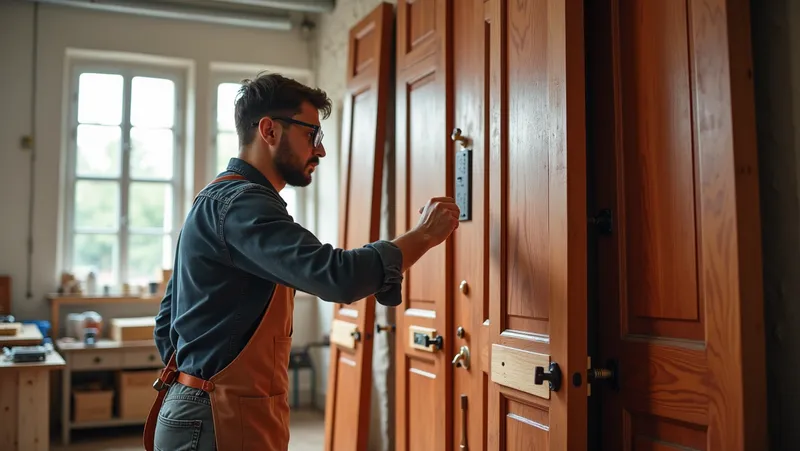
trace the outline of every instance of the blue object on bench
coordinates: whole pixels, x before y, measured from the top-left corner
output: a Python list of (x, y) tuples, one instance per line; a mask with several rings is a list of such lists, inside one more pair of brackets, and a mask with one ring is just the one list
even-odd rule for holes
[(23, 320), (22, 323), (25, 324), (33, 324), (37, 326), (43, 337), (43, 343), (52, 343), (52, 339), (50, 336), (51, 325), (49, 321), (43, 320)]

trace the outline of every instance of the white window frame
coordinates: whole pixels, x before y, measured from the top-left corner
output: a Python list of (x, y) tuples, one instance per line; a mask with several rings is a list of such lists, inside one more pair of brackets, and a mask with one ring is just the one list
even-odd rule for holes
[[(63, 240), (62, 267), (68, 271), (72, 268), (75, 230), (74, 223), (75, 189), (77, 180), (107, 180), (101, 177), (76, 176), (79, 78), (82, 73), (107, 73), (123, 76), (123, 113), (121, 125), (122, 131), (122, 165), (120, 177), (113, 180), (120, 182), (120, 208), (119, 229), (116, 234), (118, 238), (119, 252), (117, 262), (117, 286), (128, 283), (128, 228), (126, 215), (128, 210), (129, 186), (132, 181), (128, 161), (125, 156), (130, 150), (130, 115), (132, 79), (137, 76), (169, 79), (175, 83), (175, 117), (173, 126), (174, 140), (172, 191), (171, 253), (167, 269), (171, 268), (174, 259), (177, 241), (183, 219), (184, 179), (184, 166), (186, 159), (185, 135), (187, 120), (187, 75), (184, 68), (164, 65), (125, 61), (115, 58), (108, 59), (79, 57), (71, 59), (68, 65), (68, 82), (69, 90), (67, 94), (65, 181)], [(162, 180), (154, 180), (153, 183), (169, 183)], [(158, 281), (158, 277), (154, 274), (154, 281)], [(134, 180), (144, 182), (148, 180)]]
[[(252, 79), (262, 72), (278, 73), (293, 78), (302, 83), (313, 86), (314, 81), (313, 72), (303, 69), (297, 69), (268, 66), (257, 66), (223, 63), (212, 63), (209, 93), (210, 101), (209, 147), (210, 151), (206, 160), (207, 166), (207, 176), (210, 181), (218, 174), (216, 165), (218, 150), (216, 142), (217, 130), (217, 86), (223, 83), (232, 83), (239, 84), (245, 79)], [(316, 214), (315, 203), (317, 196), (317, 183), (312, 183), (309, 187), (293, 188), (297, 194), (297, 204), (295, 208), (297, 215), (293, 218), (295, 222), (302, 225), (311, 231), (316, 233)]]

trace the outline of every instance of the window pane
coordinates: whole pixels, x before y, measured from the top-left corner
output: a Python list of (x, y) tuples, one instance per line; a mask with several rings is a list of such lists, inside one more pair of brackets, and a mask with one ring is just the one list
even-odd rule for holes
[(150, 129), (134, 127), (131, 131), (131, 158), (130, 162), (131, 174), (132, 178), (161, 179), (171, 179), (173, 175), (174, 135), (171, 129)]
[(234, 131), (233, 133), (227, 132), (217, 133), (216, 146), (216, 159), (217, 173), (225, 171), (228, 165), (230, 158), (237, 157), (239, 152), (238, 143), (238, 136)]
[(235, 103), (241, 84), (237, 83), (221, 83), (217, 89), (217, 127), (218, 131), (235, 131), (235, 121), (234, 117)]
[(103, 234), (75, 234), (73, 241), (73, 271), (78, 279), (85, 280), (89, 272), (94, 272), (96, 276), (98, 287), (105, 285), (117, 286), (118, 281), (117, 276), (118, 272), (117, 263), (119, 259), (119, 244), (117, 235)]
[[(158, 269), (166, 269), (173, 268), (174, 264), (174, 258), (175, 244), (172, 235), (165, 235), (163, 241), (163, 247), (161, 267)], [(159, 270), (158, 276), (156, 280), (161, 280), (161, 273)]]
[(76, 173), (79, 176), (108, 177), (118, 177), (120, 173), (121, 155), (121, 130), (119, 126), (86, 125), (77, 125), (77, 140)]
[(128, 259), (128, 274), (127, 281), (133, 286), (147, 285), (151, 282), (159, 281), (161, 277), (161, 271), (163, 268), (164, 252), (165, 246), (164, 241), (170, 236), (158, 235), (129, 234)]
[(287, 186), (281, 190), (280, 194), (287, 203), (287, 207), (288, 214), (294, 218), (297, 223), (297, 193), (296, 189), (292, 187)]
[(134, 77), (132, 81), (131, 102), (131, 122), (133, 126), (154, 127), (162, 127), (169, 128), (173, 126), (175, 114), (175, 85), (173, 81), (167, 79), (143, 77)]
[(129, 207), (129, 224), (132, 229), (156, 229), (160, 231), (169, 232), (171, 228), (173, 203), (172, 198), (172, 186), (165, 183), (132, 182), (130, 186)]
[(120, 191), (118, 182), (106, 181), (77, 180), (75, 184), (74, 215), (75, 228), (79, 230), (101, 230), (105, 229), (114, 230), (118, 228), (120, 211), (119, 204)]
[(122, 118), (123, 88), (123, 79), (122, 75), (110, 74), (84, 73), (79, 76), (78, 112), (78, 123), (92, 123), (108, 125), (120, 125)]

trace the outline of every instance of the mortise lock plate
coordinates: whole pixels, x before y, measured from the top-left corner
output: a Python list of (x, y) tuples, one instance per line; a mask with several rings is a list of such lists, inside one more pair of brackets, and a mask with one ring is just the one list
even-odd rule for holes
[(471, 221), (472, 180), (471, 182), (472, 160), (472, 154), (470, 148), (455, 152), (455, 201), (460, 210), (459, 221)]
[(467, 221), (471, 220), (472, 181), (471, 182), (472, 160), (472, 155), (468, 138), (463, 136), (460, 128), (455, 128), (451, 134), (451, 140), (460, 142), (462, 149), (455, 152), (455, 201), (460, 210), (459, 221)]

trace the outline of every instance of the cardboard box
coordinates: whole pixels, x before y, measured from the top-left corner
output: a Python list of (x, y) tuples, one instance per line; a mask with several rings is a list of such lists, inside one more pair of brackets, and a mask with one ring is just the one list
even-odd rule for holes
[(137, 318), (111, 318), (110, 339), (117, 341), (150, 341), (154, 340), (155, 317), (139, 317)]
[(100, 421), (106, 421), (112, 419), (113, 405), (113, 399), (114, 391), (110, 390), (83, 390), (75, 389), (73, 392), (74, 417), (73, 422), (78, 423)]
[(125, 419), (146, 419), (158, 393), (152, 386), (157, 377), (160, 375), (160, 370), (143, 370), (141, 371), (120, 371), (117, 375), (117, 385), (119, 392), (119, 417)]

